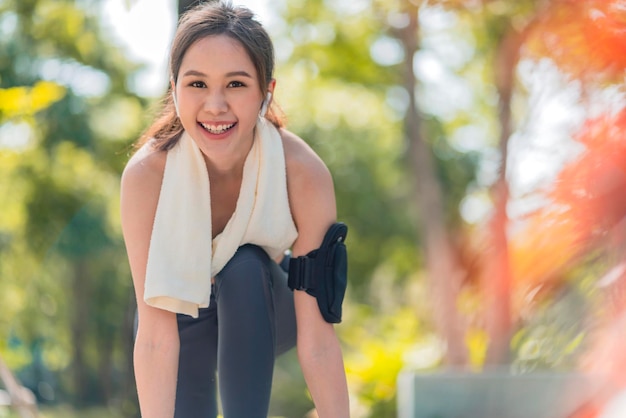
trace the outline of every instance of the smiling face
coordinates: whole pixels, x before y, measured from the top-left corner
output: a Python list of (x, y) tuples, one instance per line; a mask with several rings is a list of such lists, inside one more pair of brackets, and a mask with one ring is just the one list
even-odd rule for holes
[[(239, 42), (226, 35), (216, 35), (203, 38), (192, 44), (183, 57), (177, 79), (171, 86), (177, 99), (181, 122), (186, 131), (195, 141), (206, 156), (210, 159), (224, 153), (230, 153), (233, 157), (246, 156), (252, 142), (254, 130), (265, 95), (261, 90), (258, 75), (254, 65), (244, 48)], [(272, 91), (274, 87), (273, 80), (268, 87), (268, 91)]]

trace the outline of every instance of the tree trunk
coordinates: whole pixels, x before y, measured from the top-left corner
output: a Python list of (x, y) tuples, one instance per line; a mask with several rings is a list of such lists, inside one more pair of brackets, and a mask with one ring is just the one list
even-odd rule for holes
[(421, 116), (415, 95), (417, 84), (413, 69), (413, 58), (419, 47), (418, 7), (410, 1), (404, 1), (405, 11), (409, 17), (409, 24), (398, 32), (398, 36), (404, 48), (405, 55), (404, 66), (404, 86), (410, 98), (408, 111), (405, 120), (405, 134), (408, 142), (409, 162), (412, 174), (415, 181), (414, 196), (419, 218), (418, 222), (419, 228), (418, 234), (421, 238), (425, 254), (426, 267), (429, 279), (429, 287), (433, 295), (432, 306), (439, 334), (444, 338), (447, 344), (446, 363), (450, 365), (465, 365), (466, 353), (463, 343), (463, 331), (456, 305), (462, 275), (455, 257), (446, 226), (442, 187), (437, 177), (435, 164), (432, 152), (424, 137)]
[(492, 191), (494, 202), (494, 213), (489, 224), (489, 229), (491, 241), (491, 252), (485, 280), (485, 288), (487, 299), (487, 325), (490, 341), (485, 362), (490, 365), (507, 364), (510, 359), (510, 344), (512, 316), (511, 311), (511, 298), (512, 288), (507, 231), (508, 225), (507, 205), (509, 200), (509, 190), (507, 178), (507, 167), (509, 139), (513, 131), (511, 116), (511, 103), (515, 77), (515, 71), (519, 58), (519, 52), (522, 37), (519, 33), (510, 28), (497, 47), (494, 65), (495, 80), (499, 98), (498, 116), (500, 128), (499, 147), (500, 147), (501, 165), (497, 180)]
[(72, 331), (73, 361), (72, 366), (73, 374), (74, 392), (78, 398), (76, 400), (79, 405), (86, 402), (89, 397), (90, 386), (88, 372), (84, 354), (84, 349), (87, 343), (86, 339), (89, 325), (89, 278), (87, 265), (87, 261), (81, 259), (75, 261), (73, 275), (73, 295), (72, 299), (73, 309)]
[(113, 366), (114, 335), (109, 335), (104, 338), (98, 337), (99, 342), (98, 347), (99, 356), (98, 363), (98, 383), (100, 391), (100, 397), (104, 400), (108, 400), (113, 398), (113, 390), (112, 373), (114, 365)]

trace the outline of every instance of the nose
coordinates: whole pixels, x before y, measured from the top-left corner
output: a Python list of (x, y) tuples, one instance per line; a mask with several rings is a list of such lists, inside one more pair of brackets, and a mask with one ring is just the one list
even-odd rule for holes
[(228, 110), (228, 104), (224, 95), (223, 92), (217, 91), (212, 92), (208, 93), (205, 99), (203, 109), (206, 112), (214, 115), (218, 115), (224, 113)]

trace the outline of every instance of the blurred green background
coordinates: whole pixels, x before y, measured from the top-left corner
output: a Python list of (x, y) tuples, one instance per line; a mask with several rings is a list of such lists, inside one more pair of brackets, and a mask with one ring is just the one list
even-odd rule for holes
[[(426, 371), (454, 367), (477, 372), (487, 365), (503, 364), (519, 373), (537, 370), (584, 370), (582, 359), (594, 353), (598, 335), (623, 313), (624, 273), (625, 166), (624, 133), (624, 87), (626, 11), (617, 1), (385, 0), (285, 0), (269, 2), (267, 27), (274, 40), (278, 59), (276, 99), (288, 116), (288, 127), (312, 145), (333, 172), (340, 219), (349, 225), (349, 286), (343, 323), (336, 327), (343, 343), (354, 417), (396, 417), (396, 377), (403, 368)], [(141, 90), (141, 62), (127, 54), (101, 14), (106, 0), (0, 0), (0, 356), (21, 382), (35, 394), (42, 417), (135, 417), (138, 411), (132, 368), (132, 326), (135, 302), (119, 221), (119, 178), (135, 140), (148, 125), (161, 97)], [(277, 362), (271, 411), (274, 416), (303, 417), (313, 408), (295, 357), (291, 352)], [(15, 416), (0, 406), (0, 417)], [(188, 4), (171, 0), (181, 11)]]

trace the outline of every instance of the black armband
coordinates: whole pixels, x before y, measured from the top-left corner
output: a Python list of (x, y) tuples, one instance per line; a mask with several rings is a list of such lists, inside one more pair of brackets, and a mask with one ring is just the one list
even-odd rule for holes
[(345, 244), (347, 233), (347, 226), (343, 223), (335, 223), (328, 230), (320, 247), (304, 256), (289, 259), (288, 287), (293, 290), (304, 290), (309, 294), (315, 297), (324, 320), (330, 323), (337, 323), (341, 322), (343, 300), (347, 286), (347, 252)]

